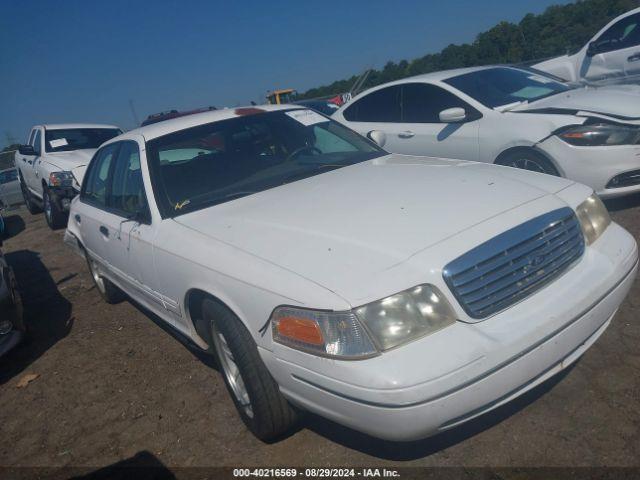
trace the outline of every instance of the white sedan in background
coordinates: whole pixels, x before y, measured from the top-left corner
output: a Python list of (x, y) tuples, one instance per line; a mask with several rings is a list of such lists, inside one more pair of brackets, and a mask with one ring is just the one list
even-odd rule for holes
[(273, 106), (213, 111), (158, 123), (119, 136), (100, 147), (87, 169), (80, 195), (73, 201), (65, 241), (85, 256), (97, 288), (107, 302), (121, 301), (124, 292), (203, 348), (215, 351), (226, 385), (245, 424), (260, 439), (273, 439), (290, 428), (300, 410), (308, 410), (375, 436), (396, 440), (415, 439), (446, 430), (505, 403), (570, 365), (601, 336), (630, 288), (637, 272), (637, 245), (632, 236), (613, 222), (592, 189), (565, 179), (465, 161), (391, 155), (349, 129), (313, 111), (296, 106)]
[(531, 70), (505, 66), (492, 66), (437, 72), (409, 78), (375, 87), (359, 95), (331, 117), (375, 140), (390, 152), (413, 155), (428, 155), (494, 163), (565, 177), (589, 185), (602, 197), (613, 197), (640, 191), (640, 86), (583, 87), (574, 88), (546, 74)]

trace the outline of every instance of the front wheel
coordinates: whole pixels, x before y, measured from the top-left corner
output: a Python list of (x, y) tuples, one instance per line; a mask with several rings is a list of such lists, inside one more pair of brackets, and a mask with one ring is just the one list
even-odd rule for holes
[(65, 212), (61, 210), (56, 202), (52, 200), (48, 187), (43, 189), (43, 203), (45, 216), (47, 223), (52, 230), (56, 230), (65, 227), (67, 224), (67, 216)]
[(561, 176), (553, 163), (541, 154), (533, 150), (522, 149), (507, 154), (496, 162), (497, 164), (551, 175), (556, 176)]
[(216, 357), (227, 388), (243, 421), (256, 437), (264, 441), (271, 441), (289, 431), (297, 421), (299, 413), (282, 395), (277, 384), (270, 374), (259, 355), (255, 341), (242, 323), (232, 312), (210, 299), (204, 299), (202, 310), (204, 320), (208, 322)]

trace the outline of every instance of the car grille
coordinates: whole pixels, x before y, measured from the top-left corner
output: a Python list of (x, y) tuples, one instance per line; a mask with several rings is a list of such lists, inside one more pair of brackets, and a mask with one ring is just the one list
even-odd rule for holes
[(443, 274), (444, 279), (454, 295), (468, 315), (475, 319), (481, 319), (503, 310), (534, 293), (565, 271), (583, 254), (585, 246), (583, 233), (573, 210), (569, 208), (562, 208), (535, 218), (497, 236), (459, 257), (445, 266)]

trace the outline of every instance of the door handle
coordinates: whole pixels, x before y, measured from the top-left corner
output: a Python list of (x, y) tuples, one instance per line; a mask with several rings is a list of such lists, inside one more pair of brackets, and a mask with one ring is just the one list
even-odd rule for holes
[(29, 165), (33, 164), (33, 160), (27, 160), (27, 163), (31, 164)]
[(415, 136), (415, 133), (411, 131), (403, 131), (398, 134), (398, 137), (407, 139)]
[(76, 223), (80, 224), (81, 222), (81, 218), (79, 214), (76, 214), (75, 213), (74, 218), (76, 222)]
[(627, 61), (632, 62), (639, 61), (640, 59), (640, 52), (637, 52), (627, 58)]
[(99, 229), (100, 232), (103, 236), (108, 238), (109, 236), (109, 230), (104, 226), (100, 226)]

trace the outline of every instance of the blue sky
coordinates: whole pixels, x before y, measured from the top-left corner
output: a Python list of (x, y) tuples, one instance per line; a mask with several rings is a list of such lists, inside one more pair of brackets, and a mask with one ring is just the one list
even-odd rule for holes
[(133, 100), (140, 121), (150, 113), (173, 108), (188, 109), (211, 105), (234, 106), (262, 99), (268, 89), (292, 87), (300, 91), (357, 73), (371, 66), (379, 67), (389, 60), (409, 59), (440, 50), (449, 44), (470, 42), (480, 32), (502, 20), (519, 21), (527, 12), (540, 13), (549, 5), (568, 2), (564, 0), (516, 0), (382, 1), (374, 0), (332, 1), (164, 1), (70, 1), (3, 0), (0, 4), (0, 147), (6, 144), (8, 135), (23, 142), (32, 123), (97, 122), (113, 123), (128, 129), (135, 126), (128, 100)]

